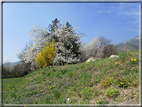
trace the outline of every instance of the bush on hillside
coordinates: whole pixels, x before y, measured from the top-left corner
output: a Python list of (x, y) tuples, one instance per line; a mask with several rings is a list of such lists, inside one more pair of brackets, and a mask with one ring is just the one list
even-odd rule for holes
[(44, 49), (43, 47), (43, 52), (41, 52), (37, 55), (36, 60), (36, 62), (39, 64), (39, 68), (43, 68), (52, 64), (52, 60), (53, 61), (55, 57), (55, 53), (56, 49), (55, 41), (54, 40), (51, 44), (51, 41), (49, 45), (46, 41), (47, 45)]

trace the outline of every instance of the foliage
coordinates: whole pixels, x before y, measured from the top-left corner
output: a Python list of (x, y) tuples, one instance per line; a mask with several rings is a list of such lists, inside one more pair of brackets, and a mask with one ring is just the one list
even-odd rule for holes
[(127, 57), (127, 54), (126, 53), (122, 53), (122, 51), (119, 55), (119, 59), (121, 62), (125, 62)]
[(55, 98), (59, 98), (61, 96), (61, 92), (59, 90), (55, 90), (54, 93), (53, 93)]
[(111, 90), (111, 88), (110, 88), (106, 90), (104, 95), (108, 96), (109, 98), (113, 97), (117, 97), (115, 96), (119, 94), (117, 89)]
[(84, 98), (89, 99), (91, 96), (92, 98), (93, 90), (91, 87), (87, 87), (81, 90), (81, 96)]
[(120, 88), (124, 88), (128, 87), (128, 83), (127, 85), (126, 81), (122, 81), (119, 79), (118, 81), (118, 85)]
[(47, 45), (44, 49), (43, 47), (43, 52), (41, 52), (37, 55), (36, 60), (36, 61), (39, 65), (40, 68), (43, 68), (50, 65), (54, 59), (55, 55), (56, 48), (55, 43), (55, 41), (53, 41), (51, 45), (51, 41), (49, 46), (48, 42)]
[(96, 103), (99, 104), (109, 104), (107, 103), (109, 102), (100, 100)]
[(60, 70), (62, 74), (64, 74), (69, 70), (63, 69)]

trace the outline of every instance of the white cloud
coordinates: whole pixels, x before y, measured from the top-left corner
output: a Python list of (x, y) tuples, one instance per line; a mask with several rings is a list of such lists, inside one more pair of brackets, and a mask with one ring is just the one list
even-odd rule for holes
[(127, 11), (118, 11), (116, 15), (120, 15), (131, 16), (138, 16), (139, 15), (139, 11), (133, 10), (129, 10)]
[(113, 12), (110, 10), (101, 10), (103, 11), (99, 10), (98, 13), (106, 13), (111, 14)]

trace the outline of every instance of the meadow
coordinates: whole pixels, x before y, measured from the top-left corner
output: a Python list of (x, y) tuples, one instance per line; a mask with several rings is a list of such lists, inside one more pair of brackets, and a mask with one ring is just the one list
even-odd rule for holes
[(134, 51), (136, 52), (120, 53), (118, 54), (119, 58), (104, 58), (91, 62), (86, 63), (86, 62), (61, 66), (48, 67), (34, 71), (23, 77), (15, 78), (3, 79), (3, 104), (74, 104), (78, 105), (83, 104), (139, 104), (139, 51)]

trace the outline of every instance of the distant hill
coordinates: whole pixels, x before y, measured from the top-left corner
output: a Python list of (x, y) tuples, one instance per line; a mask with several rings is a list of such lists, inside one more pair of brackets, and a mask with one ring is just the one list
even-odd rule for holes
[(123, 52), (127, 52), (139, 50), (139, 35), (131, 39), (124, 42), (118, 43), (114, 45), (117, 46), (118, 50), (118, 51)]
[(4, 67), (8, 66), (11, 67), (20, 63), (22, 62), (20, 61), (16, 61), (18, 62), (8, 62), (3, 64)]

